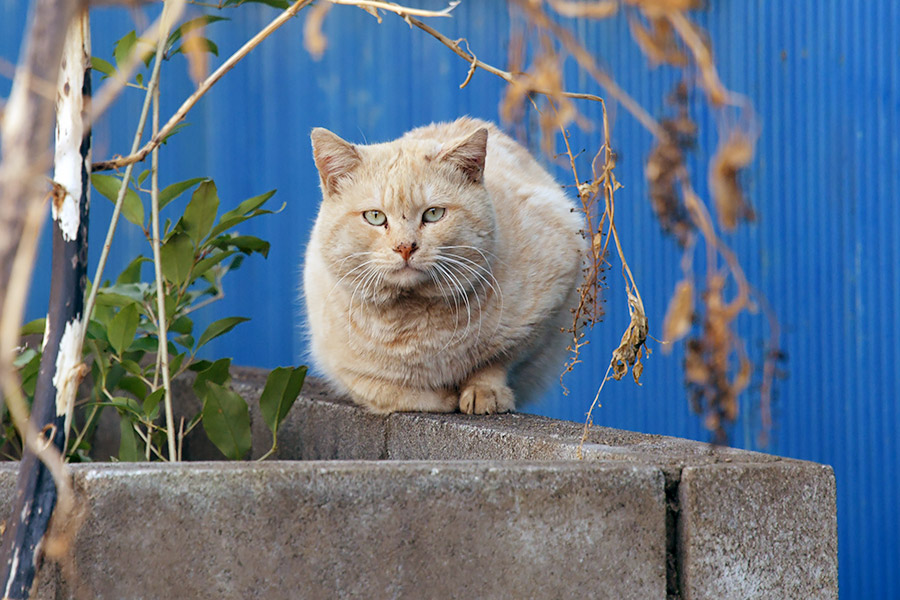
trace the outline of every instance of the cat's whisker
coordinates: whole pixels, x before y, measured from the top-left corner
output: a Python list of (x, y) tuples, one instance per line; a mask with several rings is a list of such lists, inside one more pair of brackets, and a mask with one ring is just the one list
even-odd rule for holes
[[(486, 293), (486, 289), (483, 283), (476, 279), (476, 282), (482, 287), (482, 294), (477, 293), (473, 287), (474, 298), (477, 303), (478, 321), (478, 325), (476, 333), (476, 339), (480, 339), (483, 319), (482, 295)], [(460, 279), (467, 279), (465, 272), (461, 272), (458, 266), (454, 265), (447, 265)]]
[[(439, 273), (436, 275), (434, 269), (429, 269), (427, 273), (435, 285), (439, 287), (442, 298), (446, 300), (447, 298), (446, 292), (444, 287), (440, 280)], [(443, 346), (437, 351), (437, 354), (441, 354), (444, 350), (448, 348), (454, 340), (455, 334), (458, 327), (458, 303), (457, 305), (457, 316), (456, 321), (457, 325), (454, 326), (454, 331)], [(454, 302), (456, 302), (455, 297), (454, 298)]]
[[(441, 257), (447, 264), (446, 266), (462, 279), (470, 279), (462, 269), (466, 269), (480, 286), (483, 294), (475, 293), (475, 298), (478, 303), (478, 313), (479, 319), (477, 335), (480, 338), (483, 319), (483, 307), (482, 305), (483, 299), (487, 297), (487, 290), (489, 285), (493, 289), (496, 288), (483, 276), (472, 268), (462, 262), (449, 258), (446, 256)], [(475, 291), (473, 287), (472, 291)]]
[(455, 309), (454, 328), (450, 338), (451, 342), (455, 341), (460, 319), (460, 310), (459, 295), (455, 284), (444, 268), (436, 263), (435, 262), (432, 266), (437, 275), (447, 283), (449, 290), (449, 298), (453, 301)]
[[(370, 276), (378, 271), (378, 265), (370, 265), (354, 278), (350, 285), (356, 284), (350, 296), (348, 311), (348, 339), (352, 339), (353, 306), (355, 297), (361, 285), (366, 282)], [(369, 262), (375, 262), (374, 260)]]
[[(441, 348), (441, 352), (454, 341), (456, 333), (458, 329), (459, 315), (459, 304), (456, 293), (453, 293), (453, 287), (452, 283), (447, 277), (443, 270), (434, 265), (429, 271), (429, 273), (440, 288), (442, 295), (445, 299), (452, 299), (455, 308), (454, 329), (447, 343)], [(448, 297), (441, 280), (446, 279), (451, 292)]]
[[(492, 290), (496, 294), (502, 299), (502, 293), (498, 282), (491, 271), (485, 267), (465, 257), (447, 253), (441, 256), (441, 258), (466, 269), (472, 276), (488, 285)], [(491, 278), (488, 281), (487, 277)]]
[[(326, 302), (330, 299), (331, 295), (341, 282), (349, 276), (360, 269), (365, 267), (377, 261), (377, 259), (370, 259), (358, 265), (349, 271), (337, 280), (333, 285), (326, 296)], [(364, 254), (363, 252), (358, 254)], [(353, 281), (356, 281), (355, 277)], [(353, 285), (352, 281), (350, 285)], [(364, 253), (367, 254), (372, 254), (370, 253)]]
[[(500, 284), (490, 269), (485, 267), (470, 259), (459, 255), (446, 253), (442, 256), (449, 259), (457, 259), (471, 264), (471, 267), (467, 264), (463, 265), (475, 276), (483, 280), (493, 291), (497, 296), (499, 300), (499, 311), (498, 318), (494, 320), (496, 323), (494, 333), (501, 323), (504, 306), (504, 302)], [(475, 268), (479, 269), (485, 273), (493, 282), (493, 284), (482, 275), (474, 270)]]
[(467, 314), (467, 321), (466, 326), (462, 334), (460, 339), (464, 339), (469, 330), (471, 323), (471, 308), (467, 292), (465, 288), (454, 272), (446, 265), (436, 262), (435, 266), (445, 272), (450, 280), (454, 283), (455, 287), (459, 290), (459, 294), (464, 302)]
[(486, 264), (490, 265), (491, 263), (487, 256), (488, 254), (505, 267), (507, 263), (494, 253), (488, 250), (469, 245), (449, 245), (447, 246), (441, 246), (437, 249), (442, 250), (446, 249), (449, 250), (456, 250), (460, 249), (471, 250), (481, 255)]

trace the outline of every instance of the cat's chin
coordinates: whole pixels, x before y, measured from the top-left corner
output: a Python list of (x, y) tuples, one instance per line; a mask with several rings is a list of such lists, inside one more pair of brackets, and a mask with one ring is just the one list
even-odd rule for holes
[(409, 289), (417, 287), (426, 282), (431, 280), (427, 273), (409, 265), (404, 265), (391, 272), (390, 277), (393, 283), (399, 287), (405, 289)]

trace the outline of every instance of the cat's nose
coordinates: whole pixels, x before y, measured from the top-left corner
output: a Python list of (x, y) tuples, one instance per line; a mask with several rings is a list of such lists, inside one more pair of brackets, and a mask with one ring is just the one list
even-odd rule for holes
[(410, 257), (418, 248), (416, 242), (410, 243), (402, 243), (398, 245), (393, 250), (398, 253), (402, 256), (405, 261), (408, 261)]

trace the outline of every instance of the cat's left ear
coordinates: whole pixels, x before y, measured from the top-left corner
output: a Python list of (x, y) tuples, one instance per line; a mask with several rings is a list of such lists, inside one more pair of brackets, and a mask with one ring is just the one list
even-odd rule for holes
[(311, 139), (315, 164), (319, 172), (323, 187), (329, 194), (334, 193), (340, 180), (354, 171), (361, 162), (360, 155), (355, 147), (327, 129), (315, 127), (311, 133)]
[(487, 128), (480, 128), (463, 140), (440, 155), (439, 160), (447, 161), (456, 166), (472, 183), (477, 183), (482, 180), (485, 161), (488, 132)]

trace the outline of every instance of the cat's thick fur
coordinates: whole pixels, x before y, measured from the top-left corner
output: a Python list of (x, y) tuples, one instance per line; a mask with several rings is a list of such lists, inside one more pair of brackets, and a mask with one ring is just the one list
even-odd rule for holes
[(315, 162), (320, 174), (323, 200), (306, 254), (304, 284), (313, 359), (321, 371), (341, 390), (374, 412), (415, 411), (483, 413), (505, 412), (539, 393), (559, 373), (568, 338), (560, 329), (570, 326), (581, 275), (584, 245), (580, 213), (554, 180), (526, 150), (490, 123), (464, 117), (456, 121), (419, 128), (390, 143), (353, 146), (325, 129), (315, 129), (311, 135)]

